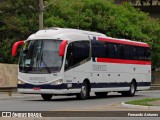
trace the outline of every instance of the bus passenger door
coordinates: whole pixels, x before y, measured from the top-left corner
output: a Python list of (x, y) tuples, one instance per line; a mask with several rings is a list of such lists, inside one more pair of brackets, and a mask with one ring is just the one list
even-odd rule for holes
[(69, 80), (69, 78), (75, 81), (73, 82), (76, 83), (83, 82), (83, 80), (82, 76), (87, 76), (87, 75), (86, 71), (90, 71), (88, 69), (89, 64), (86, 63), (88, 62), (90, 58), (89, 59), (90, 48), (89, 41), (83, 40), (79, 41), (75, 41), (69, 44), (67, 49), (65, 65), (65, 75)]
[(64, 73), (64, 77), (66, 81), (66, 83), (74, 81), (73, 80), (73, 71), (72, 67), (73, 61), (73, 55), (72, 44), (71, 42), (68, 46), (66, 54), (65, 62), (65, 66), (64, 70), (65, 72)]

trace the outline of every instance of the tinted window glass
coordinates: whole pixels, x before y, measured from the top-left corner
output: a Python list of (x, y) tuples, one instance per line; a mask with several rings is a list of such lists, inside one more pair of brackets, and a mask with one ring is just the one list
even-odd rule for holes
[(145, 56), (144, 49), (143, 47), (137, 47), (137, 56), (139, 60), (145, 60)]
[(146, 60), (150, 60), (150, 49), (148, 48), (144, 48), (145, 50), (145, 58)]
[(77, 42), (73, 42), (68, 45), (67, 52), (65, 67), (65, 69), (67, 69), (75, 65), (88, 58), (89, 56), (89, 52), (90, 54), (89, 49), (90, 51), (89, 45), (89, 41), (75, 41)]
[(92, 46), (92, 57), (101, 57), (102, 58), (106, 57), (106, 46), (105, 42), (93, 41), (91, 42)]
[(117, 51), (117, 46), (112, 43), (108, 43), (108, 48), (107, 46), (108, 50), (107, 48), (108, 57), (111, 58), (115, 58), (116, 54), (115, 56), (115, 52)]
[(110, 58), (124, 59), (133, 60), (150, 60), (150, 50), (149, 48), (136, 46), (123, 44), (113, 43), (97, 41), (92, 41), (92, 57)]
[(135, 46), (130, 46), (130, 55), (131, 53), (130, 59), (132, 60), (136, 60), (137, 58), (137, 51)]

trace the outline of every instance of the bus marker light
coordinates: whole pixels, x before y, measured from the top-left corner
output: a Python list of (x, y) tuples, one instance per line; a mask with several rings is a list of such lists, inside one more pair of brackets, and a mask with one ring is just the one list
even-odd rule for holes
[(70, 88), (72, 87), (72, 84), (67, 84), (67, 87)]

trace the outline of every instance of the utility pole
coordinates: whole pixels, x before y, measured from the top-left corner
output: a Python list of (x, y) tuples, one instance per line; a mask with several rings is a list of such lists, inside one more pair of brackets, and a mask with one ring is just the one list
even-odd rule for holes
[(44, 5), (43, 0), (39, 0), (39, 29), (43, 29), (43, 19)]

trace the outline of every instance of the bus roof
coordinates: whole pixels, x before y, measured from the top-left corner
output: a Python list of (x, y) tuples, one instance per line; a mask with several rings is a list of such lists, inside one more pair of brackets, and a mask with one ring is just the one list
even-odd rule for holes
[(145, 43), (141, 42), (139, 42), (128, 40), (115, 38), (109, 37), (104, 34), (101, 33), (88, 31), (82, 30), (77, 29), (65, 28), (51, 27), (53, 28), (48, 28), (41, 30), (37, 31), (36, 33), (29, 36), (27, 40), (45, 39), (58, 39), (63, 40), (65, 39), (70, 40), (72, 39), (68, 38), (68, 35), (72, 35), (72, 38), (79, 38), (79, 35), (81, 38), (82, 34), (84, 37), (85, 35), (87, 39), (88, 37), (86, 36), (92, 36), (92, 38), (97, 36), (98, 40), (102, 41), (118, 43), (125, 44), (140, 46), (149, 47), (149, 45)]
[(74, 35), (82, 34), (84, 35), (85, 34), (89, 36), (97, 36), (106, 37), (106, 35), (101, 33), (88, 31), (76, 29), (65, 28), (61, 28), (53, 27), (52, 28), (48, 28), (41, 30), (37, 31), (36, 33), (29, 36), (28, 39), (28, 40), (43, 39), (59, 39), (57, 38), (61, 39), (61, 37), (63, 38), (68, 34), (76, 34)]

